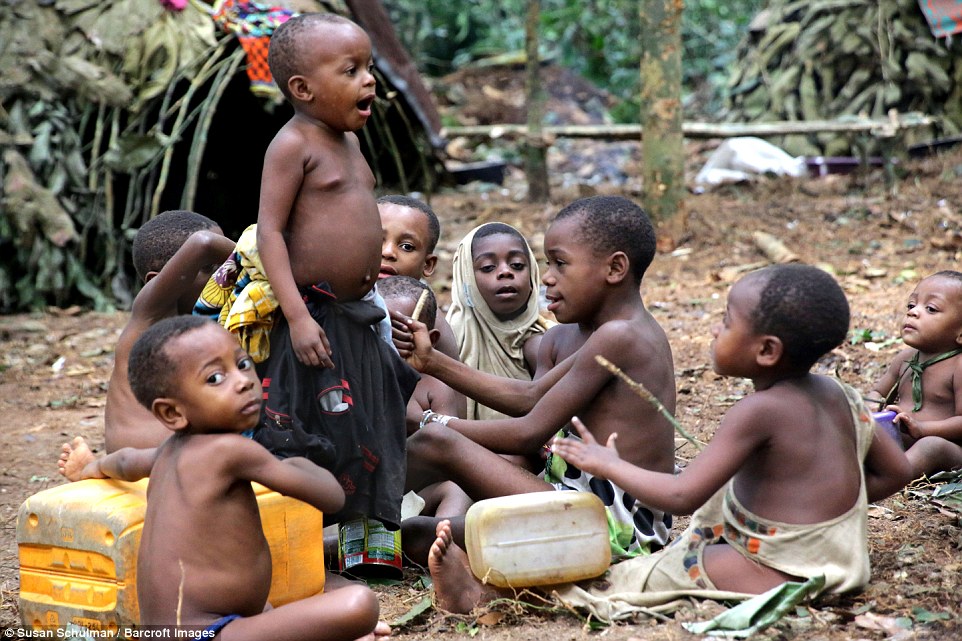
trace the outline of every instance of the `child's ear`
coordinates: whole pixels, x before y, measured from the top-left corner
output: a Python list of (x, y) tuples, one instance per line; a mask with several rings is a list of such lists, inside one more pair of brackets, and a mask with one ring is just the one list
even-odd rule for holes
[(308, 102), (312, 100), (313, 94), (308, 83), (304, 77), (300, 75), (294, 75), (289, 78), (288, 83), (288, 88), (292, 98), (304, 102)]
[(144, 277), (144, 282), (145, 284), (151, 280), (159, 274), (159, 271), (153, 271), (153, 270), (147, 272)]
[(438, 256), (434, 254), (428, 254), (425, 260), (424, 265), (422, 269), (422, 275), (424, 278), (428, 278), (432, 276), (436, 268)]
[(622, 281), (628, 276), (630, 267), (630, 262), (627, 256), (624, 252), (619, 251), (610, 255), (608, 259), (608, 268), (607, 281), (611, 284), (616, 284)]
[(772, 335), (760, 336), (760, 348), (756, 355), (756, 361), (759, 366), (768, 367), (776, 366), (784, 354), (784, 345), (780, 338)]
[(152, 404), (152, 411), (155, 417), (165, 425), (169, 429), (173, 431), (178, 431), (187, 427), (188, 423), (179, 406), (173, 399), (166, 397), (157, 397)]
[(429, 336), (432, 346), (436, 346), (441, 334), (440, 330), (436, 329), (430, 329), (429, 332)]

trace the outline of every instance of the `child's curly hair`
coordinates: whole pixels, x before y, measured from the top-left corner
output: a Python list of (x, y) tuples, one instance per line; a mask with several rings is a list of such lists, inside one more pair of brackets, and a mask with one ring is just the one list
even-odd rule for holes
[(579, 199), (564, 207), (555, 217), (555, 222), (569, 218), (578, 219), (580, 239), (597, 255), (606, 255), (620, 250), (627, 255), (632, 276), (639, 284), (656, 254), (656, 236), (654, 228), (646, 212), (631, 200), (621, 196), (598, 195)]
[(190, 331), (215, 324), (209, 318), (190, 315), (181, 315), (164, 319), (149, 327), (138, 339), (131, 350), (128, 361), (128, 378), (131, 389), (138, 402), (146, 408), (151, 409), (153, 401), (158, 398), (171, 396), (179, 376), (178, 363), (173, 361), (168, 352), (167, 347), (172, 340)]
[(150, 271), (159, 272), (192, 234), (198, 231), (219, 228), (218, 223), (202, 214), (186, 210), (168, 210), (149, 220), (139, 228), (132, 244), (132, 259), (139, 278), (142, 282)]
[(810, 367), (822, 356), (841, 344), (847, 336), (850, 319), (850, 309), (845, 295), (838, 283), (830, 274), (814, 266), (799, 264), (785, 264), (766, 267), (754, 273), (765, 280), (761, 287), (758, 304), (753, 315), (753, 329), (756, 333), (776, 336), (782, 341), (787, 359), (801, 367)]

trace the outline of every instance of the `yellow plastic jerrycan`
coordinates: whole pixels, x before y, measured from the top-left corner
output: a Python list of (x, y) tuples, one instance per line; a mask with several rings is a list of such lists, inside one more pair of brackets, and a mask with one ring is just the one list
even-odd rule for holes
[[(20, 507), (17, 524), (17, 538), (20, 566), (20, 608), (23, 625), (28, 628), (76, 626), (90, 630), (114, 632), (139, 625), (139, 608), (136, 595), (137, 555), (146, 507), (147, 479), (134, 483), (109, 480), (84, 480), (47, 489), (28, 498)], [(273, 572), (269, 603), (279, 605), (310, 596), (323, 590), (325, 577), (322, 540), (323, 514), (308, 504), (279, 494), (258, 484), (253, 484), (263, 527), (271, 551)]]
[(474, 503), (465, 516), (465, 543), (471, 570), (476, 577), (498, 587), (526, 587), (578, 581), (603, 574), (611, 563), (611, 555), (606, 514), (601, 500), (591, 493), (571, 491), (548, 491), (488, 499)]

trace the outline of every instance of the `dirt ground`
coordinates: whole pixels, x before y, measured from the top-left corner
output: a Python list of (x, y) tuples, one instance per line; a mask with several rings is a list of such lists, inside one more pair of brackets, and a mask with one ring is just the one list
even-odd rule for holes
[[(898, 320), (907, 297), (918, 278), (940, 269), (957, 269), (962, 248), (962, 151), (901, 164), (902, 178), (893, 190), (884, 184), (881, 172), (800, 180), (770, 179), (689, 196), (684, 218), (660, 230), (661, 249), (643, 282), (643, 299), (667, 331), (674, 351), (680, 422), (698, 438), (709, 441), (721, 415), (750, 389), (747, 381), (717, 377), (709, 366), (710, 325), (721, 317), (727, 288), (746, 269), (767, 262), (751, 235), (758, 230), (774, 235), (802, 260), (833, 270), (851, 300), (853, 338), (821, 362), (818, 368), (866, 390), (898, 348)], [(60, 483), (55, 464), (61, 443), (79, 433), (101, 448), (105, 389), (113, 360), (113, 348), (126, 314), (97, 314), (74, 310), (51, 310), (46, 314), (0, 317), (0, 416), (4, 417), (0, 462), (0, 628), (18, 627), (18, 566), (15, 533), (18, 506), (31, 494)], [(795, 612), (764, 633), (762, 638), (831, 641), (854, 639), (962, 639), (959, 598), (962, 587), (962, 532), (959, 511), (931, 500), (931, 484), (921, 483), (873, 507), (869, 527), (873, 579), (862, 594), (825, 600)], [(552, 154), (553, 203), (534, 206), (523, 203), (523, 179), (512, 171), (502, 187), (475, 184), (432, 198), (442, 220), (441, 264), (447, 267), (433, 282), (445, 301), (452, 249), (467, 230), (480, 221), (503, 220), (521, 227), (537, 245), (549, 216), (570, 199), (590, 193), (619, 193), (638, 198), (637, 149), (625, 144), (563, 147)], [(692, 605), (666, 621), (649, 620), (590, 631), (570, 612), (522, 610), (515, 604), (504, 604), (465, 616), (453, 616), (431, 609), (394, 628), (397, 639), (414, 639), (569, 640), (588, 638), (674, 640), (690, 638), (680, 621), (709, 617), (719, 610), (716, 604)], [(425, 573), (411, 569), (398, 585), (377, 585), (385, 620), (397, 622), (431, 594), (419, 579)], [(627, 179), (616, 188), (605, 189), (577, 180), (585, 162), (602, 163), (616, 157)], [(707, 151), (701, 145), (690, 148), (693, 163)], [(682, 465), (693, 453), (687, 445), (677, 451)]]

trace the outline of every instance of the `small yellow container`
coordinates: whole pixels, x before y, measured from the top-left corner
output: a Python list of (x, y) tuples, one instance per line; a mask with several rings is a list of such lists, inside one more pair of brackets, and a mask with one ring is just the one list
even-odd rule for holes
[(465, 527), (466, 549), (472, 571), (478, 578), (498, 587), (526, 587), (571, 582), (602, 575), (611, 563), (611, 555), (606, 514), (601, 500), (591, 493), (571, 491), (548, 491), (488, 499), (474, 503), (466, 514)]
[[(147, 479), (135, 483), (107, 480), (86, 480), (49, 488), (30, 497), (20, 507), (17, 524), (17, 538), (20, 566), (20, 610), (24, 627), (31, 628), (54, 626), (116, 632), (139, 624), (139, 608), (136, 595), (137, 555), (146, 507)], [(271, 550), (273, 571), (269, 602), (278, 606), (323, 591), (325, 575), (322, 540), (323, 514), (308, 504), (279, 494), (258, 484), (253, 484), (261, 515), (262, 525)]]

